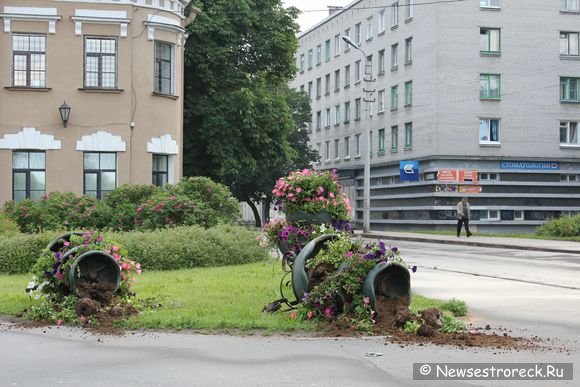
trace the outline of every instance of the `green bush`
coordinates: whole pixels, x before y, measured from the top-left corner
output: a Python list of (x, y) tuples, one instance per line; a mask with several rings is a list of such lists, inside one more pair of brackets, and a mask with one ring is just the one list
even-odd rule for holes
[(446, 302), (440, 306), (440, 310), (445, 310), (450, 312), (454, 315), (452, 316), (458, 317), (465, 316), (467, 313), (468, 308), (466, 303), (463, 301), (452, 298), (452, 299)]
[(0, 273), (7, 274), (19, 274), (29, 272), (32, 268), (36, 261), (40, 256), (42, 251), (52, 240), (58, 236), (58, 233), (52, 232), (35, 234), (21, 234), (8, 237), (4, 237), (0, 238)]
[(188, 197), (196, 203), (203, 203), (207, 212), (207, 227), (211, 227), (218, 223), (232, 223), (239, 220), (239, 204), (225, 185), (215, 182), (209, 178), (197, 176), (195, 177), (186, 177), (181, 180), (176, 185), (166, 185), (163, 189), (172, 194), (182, 194)]
[(545, 223), (536, 230), (536, 233), (541, 236), (560, 237), (580, 237), (580, 215), (569, 217), (571, 216), (564, 216), (557, 219), (552, 220)]
[(15, 222), (6, 215), (4, 213), (0, 212), (0, 236), (2, 237), (6, 237), (16, 235), (20, 233), (19, 228), (16, 222)]
[(203, 206), (199, 205), (184, 195), (171, 195), (164, 191), (160, 191), (136, 209), (135, 221), (135, 228), (138, 230), (152, 230), (183, 225), (201, 225), (205, 226)]
[[(266, 250), (259, 247), (255, 240), (257, 233), (236, 225), (220, 225), (214, 228), (208, 229), (198, 226), (186, 227), (179, 227), (148, 232), (105, 232), (103, 236), (116, 241), (127, 248), (129, 258), (141, 263), (145, 270), (169, 270), (187, 268), (233, 265), (266, 260), (268, 256)], [(8, 274), (29, 273), (37, 259), (41, 256), (42, 252), (51, 241), (61, 234), (60, 232), (47, 232), (36, 234), (21, 234), (10, 237), (0, 237), (0, 273)]]

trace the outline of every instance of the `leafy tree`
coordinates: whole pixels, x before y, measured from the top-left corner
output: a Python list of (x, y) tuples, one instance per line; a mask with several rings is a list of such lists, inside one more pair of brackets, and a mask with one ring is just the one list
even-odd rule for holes
[[(186, 45), (185, 55), (184, 174), (208, 176), (229, 186), (236, 197), (253, 205), (252, 201), (269, 194), (276, 179), (298, 160), (311, 154), (307, 147), (307, 136), (301, 131), (306, 121), (304, 107), (305, 101), (289, 90), (287, 84), (295, 74), (296, 33), (299, 27), (295, 22), (298, 10), (294, 8), (285, 9), (279, 0), (199, 0), (194, 4), (203, 11), (189, 27), (190, 36)], [(304, 120), (297, 130), (295, 121), (298, 117)]]

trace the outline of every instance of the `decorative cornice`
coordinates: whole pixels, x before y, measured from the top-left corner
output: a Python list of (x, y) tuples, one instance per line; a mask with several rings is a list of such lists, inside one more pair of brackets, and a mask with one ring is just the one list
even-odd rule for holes
[(0, 16), (3, 20), (4, 32), (9, 33), (11, 32), (11, 20), (20, 21), (43, 21), (48, 22), (48, 32), (52, 34), (56, 33), (56, 22), (62, 18), (57, 15), (57, 8), (19, 7), (5, 6)]
[(125, 11), (93, 10), (87, 9), (75, 9), (75, 16), (71, 16), (71, 18), (75, 23), (75, 35), (80, 36), (82, 35), (82, 23), (101, 24), (118, 24), (120, 27), (120, 37), (127, 37), (127, 25), (132, 21), (127, 18), (127, 12)]
[(5, 134), (3, 138), (0, 138), (0, 149), (31, 149), (40, 150), (61, 149), (61, 140), (54, 140), (54, 136), (50, 135), (44, 134), (34, 128), (23, 128), (21, 131), (15, 134)]

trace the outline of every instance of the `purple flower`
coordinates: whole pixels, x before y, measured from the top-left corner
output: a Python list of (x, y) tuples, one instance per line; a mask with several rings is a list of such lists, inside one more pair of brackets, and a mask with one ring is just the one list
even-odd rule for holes
[(412, 269), (412, 271), (414, 274), (417, 270), (417, 266), (415, 265), (413, 265), (411, 271)]

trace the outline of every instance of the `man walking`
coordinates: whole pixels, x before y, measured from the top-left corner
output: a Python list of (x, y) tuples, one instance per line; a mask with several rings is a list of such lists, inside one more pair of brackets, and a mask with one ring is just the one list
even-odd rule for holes
[(457, 208), (457, 220), (458, 218), (457, 227), (457, 237), (460, 237), (462, 226), (464, 225), (467, 235), (469, 238), (472, 234), (469, 229), (470, 209), (470, 205), (468, 201), (467, 197), (463, 197), (461, 201), (457, 205), (456, 210)]

